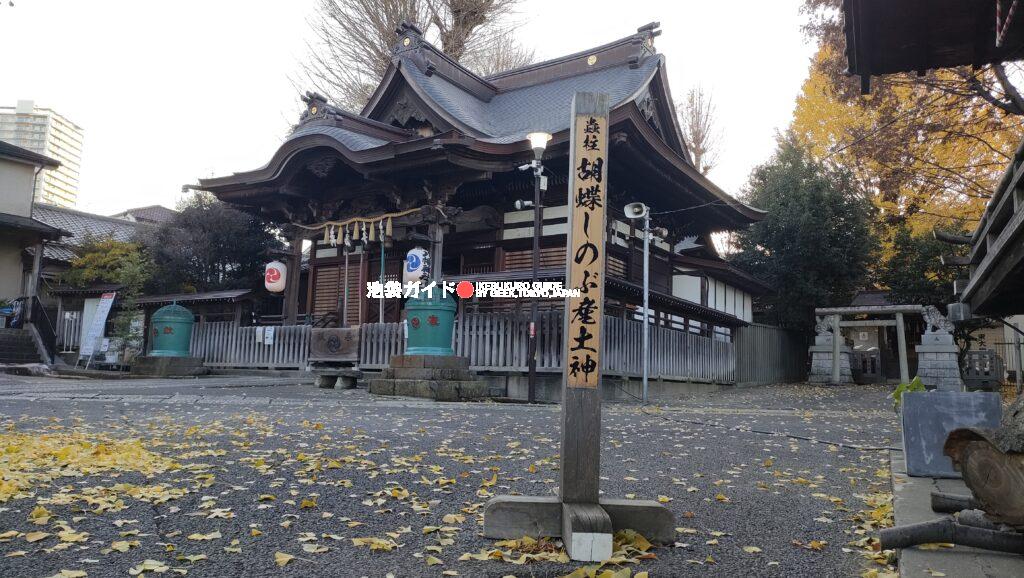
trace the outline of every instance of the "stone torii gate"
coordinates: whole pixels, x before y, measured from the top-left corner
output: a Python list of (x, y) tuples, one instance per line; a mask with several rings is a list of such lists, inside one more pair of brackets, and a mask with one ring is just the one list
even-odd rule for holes
[[(814, 309), (817, 319), (815, 345), (811, 346), (812, 364), (809, 381), (823, 383), (852, 383), (852, 372), (850, 368), (850, 349), (841, 340), (841, 327), (896, 327), (900, 375), (900, 381), (906, 383), (910, 382), (904, 315), (920, 315), (924, 317), (927, 327), (916, 350), (918, 354), (918, 368), (917, 375), (928, 388), (950, 391), (962, 391), (963, 387), (958, 361), (958, 350), (952, 334), (953, 326), (934, 306), (908, 305), (888, 305), (884, 306), (856, 306)], [(845, 315), (892, 315), (894, 319), (841, 320)]]
[[(919, 305), (887, 305), (885, 306), (856, 306), (814, 309), (817, 319), (815, 344), (810, 349), (812, 356), (812, 364), (809, 380), (813, 382), (842, 383), (852, 383), (852, 374), (850, 366), (850, 350), (841, 339), (841, 327), (896, 327), (900, 375), (900, 380), (905, 383), (910, 381), (904, 318), (906, 314), (924, 315), (925, 308)], [(893, 319), (842, 320), (842, 317), (855, 315), (893, 315)]]

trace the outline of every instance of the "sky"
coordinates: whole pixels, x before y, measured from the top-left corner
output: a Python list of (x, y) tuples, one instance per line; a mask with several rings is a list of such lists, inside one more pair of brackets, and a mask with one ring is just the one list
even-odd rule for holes
[[(175, 2), (141, 2), (137, 0), (12, 0), (0, 0), (0, 106), (12, 106), (21, 98), (60, 112), (85, 130), (78, 209), (105, 214), (154, 203), (175, 207), (185, 183), (260, 167), (266, 163), (298, 118), (302, 85), (298, 72), (305, 57), (316, 0), (179, 0)], [(656, 49), (665, 55), (673, 96), (678, 100), (695, 84), (713, 95), (721, 135), (719, 163), (709, 177), (733, 195), (741, 190), (752, 168), (767, 160), (775, 148), (775, 133), (788, 125), (814, 49), (801, 32), (800, 0), (734, 0), (729, 2), (621, 0), (523, 0), (518, 13), (520, 42), (535, 48), (538, 61), (553, 58), (628, 36), (647, 22), (660, 21), (663, 34), (656, 39)], [(574, 19), (586, 25), (566, 29), (566, 24)]]

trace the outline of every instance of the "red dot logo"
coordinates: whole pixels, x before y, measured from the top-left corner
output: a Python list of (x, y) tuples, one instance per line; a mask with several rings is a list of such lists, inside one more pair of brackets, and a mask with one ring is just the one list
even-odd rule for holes
[(462, 299), (467, 299), (473, 296), (475, 291), (474, 286), (471, 282), (467, 281), (462, 281), (457, 284), (456, 289), (456, 294)]

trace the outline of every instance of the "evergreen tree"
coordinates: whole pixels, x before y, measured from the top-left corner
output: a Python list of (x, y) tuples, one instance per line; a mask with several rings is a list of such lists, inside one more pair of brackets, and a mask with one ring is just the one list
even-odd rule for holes
[(761, 299), (757, 305), (773, 324), (808, 330), (813, 323), (814, 307), (847, 305), (854, 292), (866, 284), (870, 265), (876, 252), (877, 242), (872, 234), (872, 205), (857, 187), (849, 172), (817, 162), (790, 132), (779, 137), (778, 148), (770, 160), (753, 171), (745, 193), (747, 203), (768, 212), (764, 220), (737, 234), (739, 251), (733, 258), (736, 264), (773, 286), (776, 292)]
[(225, 289), (261, 288), (264, 268), (273, 251), (282, 249), (283, 245), (265, 221), (258, 217), (235, 209), (206, 193), (197, 193), (178, 206), (179, 212), (172, 220), (153, 230), (143, 234), (142, 241), (156, 268), (148, 287), (151, 293), (199, 292)]

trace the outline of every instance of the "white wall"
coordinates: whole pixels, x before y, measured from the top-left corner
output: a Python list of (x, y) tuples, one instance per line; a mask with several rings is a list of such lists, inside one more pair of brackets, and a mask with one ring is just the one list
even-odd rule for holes
[(31, 217), (33, 186), (35, 174), (35, 166), (3, 159), (0, 159), (0, 212), (25, 217)]
[(753, 322), (752, 309), (752, 300), (750, 295), (744, 291), (719, 280), (708, 278), (708, 307), (727, 313), (747, 322)]
[[(744, 291), (719, 280), (708, 278), (708, 301), (707, 306), (713, 309), (727, 313), (747, 322), (753, 322), (752, 305), (752, 297)], [(701, 303), (701, 277), (689, 275), (677, 275), (673, 275), (672, 290), (673, 296), (699, 304)], [(692, 271), (698, 271), (694, 269), (686, 269)]]
[(0, 300), (12, 300), (23, 294), (23, 267), (20, 244), (17, 239), (0, 233)]
[(673, 275), (672, 284), (672, 295), (698, 304), (701, 302), (701, 278), (697, 276), (687, 275)]

